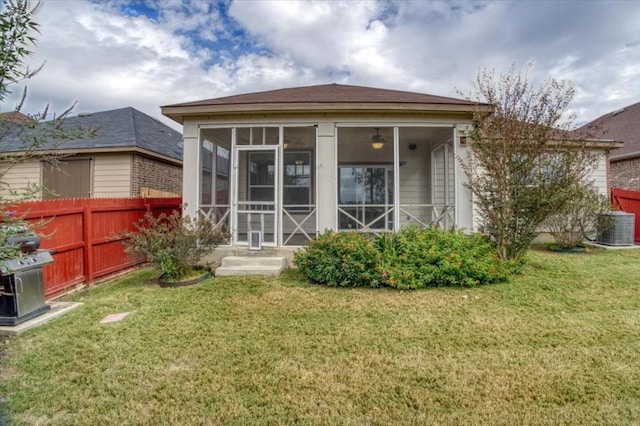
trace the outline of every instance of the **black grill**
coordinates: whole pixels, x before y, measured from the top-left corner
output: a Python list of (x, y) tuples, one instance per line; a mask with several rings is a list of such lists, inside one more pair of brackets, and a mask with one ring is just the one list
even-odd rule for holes
[(46, 304), (45, 299), (43, 274), (42, 267), (53, 262), (53, 258), (49, 252), (44, 250), (39, 250), (40, 240), (35, 233), (26, 232), (7, 238), (7, 243), (19, 247), (23, 255), (15, 258), (0, 260), (0, 325), (15, 325), (39, 315), (49, 310), (50, 306)]

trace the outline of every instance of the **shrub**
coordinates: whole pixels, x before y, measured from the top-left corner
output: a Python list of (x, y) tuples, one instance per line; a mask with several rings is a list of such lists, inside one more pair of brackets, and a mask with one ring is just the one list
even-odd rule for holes
[(143, 255), (145, 259), (158, 265), (162, 273), (162, 278), (169, 280), (179, 280), (186, 277), (190, 274), (202, 257), (219, 244), (227, 240), (227, 235), (219, 229), (215, 228), (210, 221), (203, 219), (195, 220), (188, 216), (182, 217), (179, 211), (174, 211), (171, 215), (161, 214), (157, 217), (150, 213), (146, 213), (143, 219), (134, 225), (136, 231), (123, 233), (126, 252), (133, 255)]
[(607, 198), (599, 193), (593, 186), (581, 184), (575, 186), (568, 191), (568, 200), (563, 209), (547, 219), (546, 224), (557, 245), (561, 248), (568, 249), (577, 247), (586, 239), (594, 239), (598, 231), (602, 232), (612, 227), (613, 223), (609, 217), (602, 217), (603, 213), (610, 211), (612, 207)]
[[(380, 275), (383, 284), (400, 289), (415, 289), (433, 286), (471, 286), (506, 281), (512, 271), (512, 262), (500, 261), (493, 246), (486, 237), (479, 235), (468, 236), (460, 231), (445, 231), (435, 228), (407, 227), (395, 235), (393, 244), (383, 244), (387, 248), (383, 253), (383, 260)], [(390, 237), (378, 237), (387, 239)]]
[(416, 289), (431, 286), (472, 286), (504, 281), (514, 272), (514, 263), (500, 260), (488, 239), (478, 235), (468, 236), (459, 231), (445, 231), (433, 228), (408, 227), (397, 233), (385, 233), (375, 237), (354, 231), (339, 233), (327, 231), (319, 236), (304, 249), (297, 252), (294, 258), (299, 270), (314, 282), (335, 286), (364, 286), (377, 287), (382, 285), (400, 289)]
[(381, 254), (373, 244), (371, 237), (366, 234), (355, 231), (339, 232), (328, 230), (312, 241), (305, 249), (297, 251), (294, 256), (294, 260), (299, 270), (313, 282), (334, 286), (352, 287), (363, 286), (376, 286), (377, 265), (381, 262)]

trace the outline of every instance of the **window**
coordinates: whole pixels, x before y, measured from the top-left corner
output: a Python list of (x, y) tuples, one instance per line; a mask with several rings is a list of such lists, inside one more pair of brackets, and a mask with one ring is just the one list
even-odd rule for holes
[(216, 163), (216, 204), (221, 205), (229, 204), (229, 183), (230, 155), (229, 150), (220, 146), (217, 146)]
[(249, 155), (249, 201), (274, 201), (275, 166), (274, 159), (274, 154), (270, 152), (263, 153), (257, 152), (251, 152)]
[(284, 208), (290, 211), (308, 211), (313, 202), (312, 198), (311, 159), (311, 152), (307, 151), (285, 151), (284, 156), (284, 167), (283, 198)]
[(86, 198), (91, 197), (91, 159), (87, 158), (85, 159), (70, 159), (61, 161), (55, 166), (43, 162), (43, 199), (72, 198)]
[(212, 142), (205, 139), (202, 141), (201, 148), (201, 153), (202, 163), (201, 172), (202, 176), (201, 181), (201, 205), (211, 205), (213, 197), (212, 193), (213, 179), (213, 151), (215, 147)]
[(208, 208), (212, 206), (229, 205), (230, 158), (231, 132), (231, 128), (221, 128), (217, 129), (205, 129), (201, 132), (200, 155), (201, 162), (200, 171), (201, 176), (200, 183), (200, 207), (204, 206)]
[(250, 127), (248, 128), (237, 128), (236, 133), (236, 145), (277, 145), (279, 142), (279, 127)]
[(391, 167), (385, 166), (361, 166), (339, 165), (339, 229), (343, 230), (350, 229), (361, 229), (367, 227), (371, 229), (393, 229), (392, 207), (393, 203), (393, 171)]

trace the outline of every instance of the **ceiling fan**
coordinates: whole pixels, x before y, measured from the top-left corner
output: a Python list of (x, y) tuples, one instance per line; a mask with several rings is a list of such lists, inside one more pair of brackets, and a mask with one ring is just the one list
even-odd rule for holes
[(383, 148), (383, 147), (386, 142), (384, 138), (380, 133), (380, 128), (377, 127), (375, 128), (376, 134), (372, 136), (370, 142), (372, 147), (377, 150)]

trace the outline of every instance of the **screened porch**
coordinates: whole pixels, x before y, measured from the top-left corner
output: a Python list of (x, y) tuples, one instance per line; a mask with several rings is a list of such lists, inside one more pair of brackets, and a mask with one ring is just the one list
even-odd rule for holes
[[(324, 137), (320, 144), (317, 125), (243, 126), (200, 129), (199, 147), (199, 204), (196, 211), (230, 234), (229, 245), (255, 248), (305, 245), (326, 228), (377, 233), (399, 229), (409, 224), (450, 228), (456, 224), (455, 194), (456, 168), (453, 125), (447, 127), (371, 125), (334, 125), (332, 139)], [(318, 158), (333, 158), (331, 164), (321, 163)], [(320, 198), (325, 204), (317, 204)]]
[(338, 154), (337, 158), (338, 174), (338, 230), (352, 229), (375, 232), (396, 230), (409, 224), (425, 226), (436, 225), (446, 229), (455, 226), (455, 186), (456, 176), (453, 137), (453, 128), (433, 127), (352, 127), (346, 126), (337, 128)]

